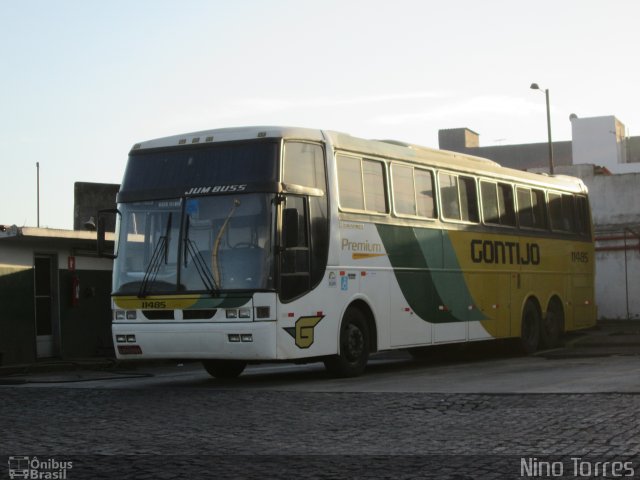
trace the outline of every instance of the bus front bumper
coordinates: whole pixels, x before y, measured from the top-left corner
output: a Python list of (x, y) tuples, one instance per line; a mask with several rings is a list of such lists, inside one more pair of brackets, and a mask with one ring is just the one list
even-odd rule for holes
[(171, 322), (162, 323), (114, 322), (112, 326), (112, 337), (117, 358), (124, 360), (147, 359), (215, 359), (256, 360), (276, 360), (276, 322), (216, 323), (197, 322), (188, 324)]

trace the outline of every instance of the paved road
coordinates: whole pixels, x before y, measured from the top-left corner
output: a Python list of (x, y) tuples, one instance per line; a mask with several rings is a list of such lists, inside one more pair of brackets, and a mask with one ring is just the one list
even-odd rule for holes
[(124, 370), (60, 372), (0, 378), (0, 384), (27, 382), (23, 386), (48, 388), (58, 386), (69, 388), (157, 388), (172, 387), (216, 389), (345, 392), (410, 392), (445, 393), (640, 393), (640, 355), (574, 356), (556, 355), (544, 352), (538, 356), (528, 357), (514, 355), (506, 349), (495, 350), (488, 344), (461, 356), (454, 350), (448, 351), (448, 358), (419, 362), (414, 361), (404, 352), (380, 355), (372, 359), (365, 375), (350, 379), (333, 379), (328, 376), (321, 364), (298, 365), (286, 364), (268, 364), (249, 366), (240, 378), (234, 381), (223, 381), (212, 379), (197, 362), (182, 365), (168, 364), (162, 366), (138, 365), (134, 363)]
[(143, 368), (130, 375), (99, 372), (31, 376), (29, 380), (51, 382), (0, 386), (0, 455), (26, 456), (74, 462), (65, 478), (374, 478), (523, 478), (552, 467), (566, 478), (603, 478), (601, 461), (616, 462), (605, 465), (609, 479), (612, 473), (631, 474), (640, 479), (640, 409), (639, 356), (580, 358), (513, 357), (499, 353), (416, 365), (400, 354), (375, 360), (363, 378), (344, 380), (329, 379), (320, 366), (265, 365), (251, 368), (238, 382), (222, 382), (212, 379), (196, 365)]

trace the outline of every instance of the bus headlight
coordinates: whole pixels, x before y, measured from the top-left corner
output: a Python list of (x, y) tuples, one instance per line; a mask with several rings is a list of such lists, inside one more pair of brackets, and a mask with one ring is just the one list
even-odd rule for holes
[(114, 315), (115, 313), (115, 319), (118, 320), (124, 320), (125, 318), (125, 311), (121, 310), (115, 310)]
[(246, 319), (251, 318), (251, 309), (249, 308), (240, 308), (238, 312), (239, 312), (239, 318), (244, 318)]

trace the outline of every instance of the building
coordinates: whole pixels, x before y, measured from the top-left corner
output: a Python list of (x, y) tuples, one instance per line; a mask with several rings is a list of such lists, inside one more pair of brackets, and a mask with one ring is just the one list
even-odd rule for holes
[(112, 355), (110, 328), (111, 316), (110, 303), (112, 260), (96, 257), (96, 232), (0, 226), (0, 303), (3, 307), (0, 311), (0, 357), (2, 364), (21, 364), (48, 357), (73, 358)]
[[(572, 141), (553, 142), (554, 162), (554, 173), (581, 177), (589, 189), (596, 241), (596, 297), (600, 318), (640, 318), (640, 137), (628, 137), (623, 123), (613, 116), (582, 118), (572, 115)], [(548, 142), (541, 143), (480, 147), (479, 134), (467, 128), (439, 130), (439, 148), (474, 155), (491, 159), (506, 167), (543, 172), (549, 172)]]
[[(582, 164), (591, 164), (608, 169), (612, 173), (623, 173), (640, 172), (640, 137), (628, 137), (623, 123), (613, 116), (582, 118), (571, 115), (572, 141), (553, 141), (554, 166), (564, 166)], [(526, 144), (502, 145), (480, 147), (479, 134), (467, 128), (441, 129), (438, 136), (440, 149), (469, 154), (493, 160), (506, 167), (524, 170), (549, 170), (548, 142)]]
[[(75, 358), (99, 356), (113, 356), (110, 328), (111, 318), (111, 307), (110, 303), (112, 260), (97, 257), (95, 223), (98, 209), (114, 208), (118, 185), (77, 182), (75, 186), (74, 224), (76, 231), (0, 225), (0, 306), (0, 364), (21, 364), (30, 363), (37, 359), (50, 357)], [(109, 241), (113, 245), (113, 235)]]

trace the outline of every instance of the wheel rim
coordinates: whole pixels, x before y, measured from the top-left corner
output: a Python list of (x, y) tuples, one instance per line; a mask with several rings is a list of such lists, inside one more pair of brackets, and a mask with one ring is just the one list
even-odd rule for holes
[(532, 352), (536, 350), (538, 346), (540, 335), (540, 326), (538, 316), (534, 307), (528, 306), (523, 316), (522, 337), (522, 341), (525, 346), (526, 350)]
[(346, 328), (345, 335), (345, 341), (343, 345), (346, 359), (350, 362), (354, 362), (358, 360), (362, 357), (364, 350), (364, 335), (360, 328), (353, 324), (349, 324)]

